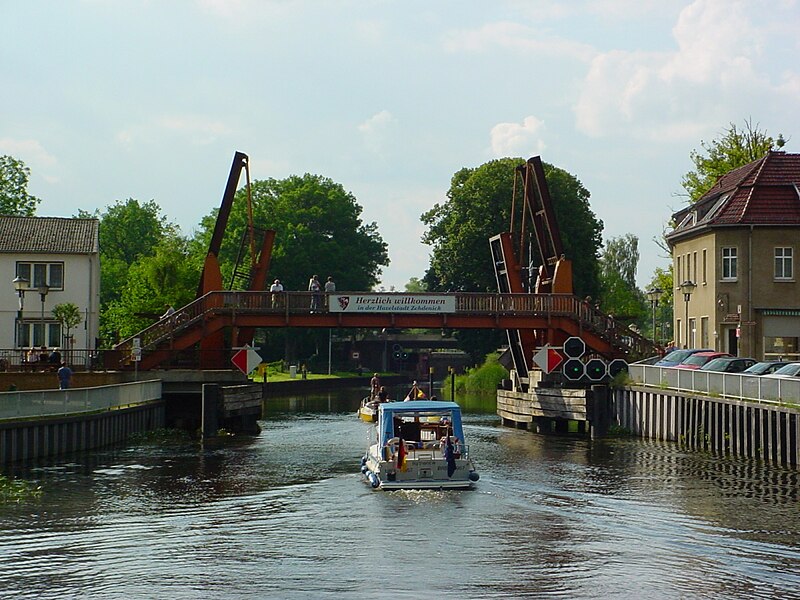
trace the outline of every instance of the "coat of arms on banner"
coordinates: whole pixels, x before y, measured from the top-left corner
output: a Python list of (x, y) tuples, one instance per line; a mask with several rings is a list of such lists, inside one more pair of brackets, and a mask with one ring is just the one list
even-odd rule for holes
[(342, 311), (346, 310), (346, 309), (349, 304), (350, 299), (349, 296), (339, 296), (337, 299), (340, 307)]

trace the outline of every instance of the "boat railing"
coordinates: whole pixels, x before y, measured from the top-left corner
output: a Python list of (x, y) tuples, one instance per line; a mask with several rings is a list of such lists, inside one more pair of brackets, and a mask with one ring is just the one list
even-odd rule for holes
[[(424, 459), (426, 454), (432, 459), (441, 459), (445, 457), (441, 447), (441, 440), (427, 441), (412, 441), (404, 440), (408, 459)], [(459, 442), (453, 442), (454, 454), (456, 458), (465, 459), (469, 459), (469, 445)], [(384, 453), (384, 459), (388, 460), (396, 454), (398, 447), (398, 438), (392, 438), (385, 444), (384, 448), (388, 449), (388, 453)]]

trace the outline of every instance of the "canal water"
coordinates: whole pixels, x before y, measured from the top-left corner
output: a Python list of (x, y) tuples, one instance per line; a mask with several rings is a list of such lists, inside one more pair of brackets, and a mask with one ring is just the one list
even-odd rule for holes
[(361, 394), (353, 390), (326, 394), (270, 399), (261, 435), (201, 445), (184, 442), (144, 443), (37, 464), (13, 473), (43, 486), (40, 501), (0, 507), (0, 598), (205, 598), (540, 598), (800, 598), (800, 514), (797, 470), (764, 467), (759, 463), (684, 452), (675, 445), (623, 438), (592, 443), (583, 438), (545, 437), (500, 426), (492, 399), (464, 401), (466, 437), (482, 477), (473, 491), (376, 492), (362, 481), (358, 464), (368, 442), (370, 426), (354, 416)]

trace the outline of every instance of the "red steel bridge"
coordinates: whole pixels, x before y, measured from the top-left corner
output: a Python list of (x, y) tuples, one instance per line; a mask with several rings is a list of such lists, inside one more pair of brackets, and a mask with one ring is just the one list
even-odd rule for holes
[[(269, 292), (216, 291), (208, 293), (137, 334), (141, 351), (140, 369), (146, 370), (173, 364), (181, 356), (197, 363), (200, 368), (230, 368), (231, 348), (242, 345), (252, 339), (251, 331), (256, 328), (432, 328), (517, 330), (544, 332), (534, 343), (558, 345), (571, 336), (581, 336), (593, 353), (609, 359), (643, 357), (654, 353), (652, 343), (575, 296), (566, 294), (492, 294), (484, 293), (422, 294), (427, 298), (452, 299), (456, 310), (445, 313), (371, 312), (332, 312), (323, 298), (318, 311), (311, 312), (312, 294), (307, 292), (283, 292), (276, 298)], [(133, 368), (134, 338), (130, 338), (114, 347), (118, 368)], [(195, 352), (202, 340), (229, 329), (229, 342), (219, 347)], [(399, 298), (422, 295), (387, 293), (369, 295)], [(532, 353), (526, 352), (526, 364), (530, 369)], [(336, 297), (348, 296), (348, 292), (337, 292)]]
[[(536, 348), (546, 343), (556, 347), (569, 337), (580, 336), (591, 354), (608, 359), (634, 359), (656, 354), (655, 345), (573, 294), (571, 261), (565, 256), (541, 160), (534, 156), (515, 170), (510, 230), (490, 238), (488, 255), (494, 264), (498, 293), (394, 294), (366, 294), (362, 292), (340, 292), (319, 302), (318, 310), (311, 311), (313, 295), (305, 292), (285, 292), (276, 296), (265, 290), (275, 231), (256, 228), (251, 218), (249, 157), (237, 151), (233, 161), (198, 288), (196, 300), (114, 347), (115, 352), (107, 353), (106, 367), (134, 369), (133, 349), (142, 356), (137, 367), (144, 370), (174, 365), (178, 356), (195, 368), (212, 369), (229, 368), (232, 349), (251, 342), (256, 328), (408, 328), (505, 329), (514, 366), (520, 377), (528, 377)], [(242, 169), (247, 175), (249, 229), (243, 237), (228, 291), (223, 285), (218, 256)], [(402, 301), (421, 296), (444, 309), (437, 310), (404, 311)], [(333, 301), (350, 296), (369, 297), (358, 310), (355, 304), (345, 311)], [(369, 310), (370, 305), (395, 306), (397, 310)], [(538, 263), (535, 276), (531, 266)]]

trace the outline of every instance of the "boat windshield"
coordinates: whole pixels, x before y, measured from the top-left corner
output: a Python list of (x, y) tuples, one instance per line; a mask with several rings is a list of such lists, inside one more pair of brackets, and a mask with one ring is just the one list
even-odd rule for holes
[(394, 403), (381, 404), (378, 424), (380, 445), (385, 445), (392, 438), (401, 437), (405, 440), (422, 442), (439, 440), (446, 435), (454, 436), (463, 442), (464, 438), (460, 408), (457, 403), (433, 401), (410, 401)]

